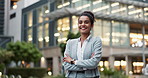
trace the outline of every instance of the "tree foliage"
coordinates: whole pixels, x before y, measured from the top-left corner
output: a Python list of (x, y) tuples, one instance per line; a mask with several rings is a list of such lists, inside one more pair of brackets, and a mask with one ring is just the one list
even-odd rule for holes
[(127, 77), (123, 71), (121, 71), (114, 69), (103, 67), (104, 69), (105, 70), (101, 71), (101, 78), (129, 78), (128, 75)]
[(10, 60), (10, 56), (11, 57), (15, 55), (10, 51), (8, 51), (4, 49), (0, 49), (0, 63), (3, 63)]
[[(69, 32), (67, 38), (67, 40), (76, 38), (80, 37), (80, 33), (79, 32), (76, 34), (75, 34), (71, 32)], [(66, 43), (60, 43), (59, 45), (61, 49), (62, 54), (64, 55), (64, 52), (66, 47)]]
[(8, 51), (4, 49), (0, 48), (0, 71), (3, 71), (5, 67), (5, 65), (9, 62), (11, 57), (15, 55), (10, 51)]
[(28, 63), (31, 62), (36, 62), (40, 59), (42, 55), (38, 48), (36, 48), (36, 46), (31, 43), (16, 41), (18, 42), (13, 43), (15, 42), (12, 42), (8, 43), (6, 48), (8, 51), (12, 51), (14, 53), (14, 57), (12, 57), (12, 60), (16, 62), (17, 64), (19, 60), (20, 61), (24, 61)]
[(69, 32), (67, 38), (67, 40), (76, 38), (80, 37), (80, 33), (79, 32), (76, 34), (75, 34), (71, 32)]

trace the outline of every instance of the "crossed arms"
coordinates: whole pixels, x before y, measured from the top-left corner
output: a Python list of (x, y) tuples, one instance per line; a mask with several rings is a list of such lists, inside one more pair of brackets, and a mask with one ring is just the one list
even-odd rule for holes
[(91, 69), (95, 69), (98, 65), (99, 62), (101, 58), (102, 50), (102, 43), (100, 39), (100, 37), (99, 39), (97, 38), (96, 37), (97, 40), (94, 42), (94, 47), (93, 45), (94, 49), (94, 53), (93, 53), (91, 58), (90, 59), (82, 60), (77, 60), (77, 63), (75, 64), (70, 64), (70, 62), (73, 58), (72, 59), (69, 55), (70, 49), (70, 44), (71, 46), (70, 41), (67, 42), (66, 49), (64, 55), (64, 60), (63, 58), (64, 63), (63, 64), (65, 69), (71, 71), (82, 71), (85, 69), (83, 68)]

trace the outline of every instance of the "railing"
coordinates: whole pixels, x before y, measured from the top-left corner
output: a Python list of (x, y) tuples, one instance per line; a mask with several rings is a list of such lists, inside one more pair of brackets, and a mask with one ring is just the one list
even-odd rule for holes
[(0, 47), (5, 48), (7, 43), (11, 42), (12, 40), (13, 42), (13, 37), (11, 36), (1, 36), (0, 34)]

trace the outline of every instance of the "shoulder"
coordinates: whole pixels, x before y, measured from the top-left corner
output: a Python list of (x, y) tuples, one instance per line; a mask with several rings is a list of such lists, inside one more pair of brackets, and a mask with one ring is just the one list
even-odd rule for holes
[(92, 37), (92, 39), (94, 42), (99, 41), (101, 41), (101, 39), (98, 35), (97, 37)]
[(102, 42), (100, 37), (93, 37), (93, 38), (92, 42), (94, 47), (101, 47), (102, 46)]
[(69, 43), (74, 43), (78, 41), (78, 38), (74, 39), (70, 39), (66, 42)]

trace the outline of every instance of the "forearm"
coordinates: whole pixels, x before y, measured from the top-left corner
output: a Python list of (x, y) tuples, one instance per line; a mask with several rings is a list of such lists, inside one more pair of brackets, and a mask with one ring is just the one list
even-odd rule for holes
[(102, 52), (102, 43), (100, 38), (98, 37), (97, 36), (96, 40), (93, 45), (93, 50), (94, 54), (93, 57), (89, 58), (91, 59), (79, 60), (81, 61), (78, 60), (76, 64), (77, 66), (89, 69), (92, 69), (97, 67), (100, 60), (101, 60)]
[(63, 65), (65, 69), (65, 70), (74, 71), (83, 71), (83, 68), (81, 67), (76, 66), (78, 65), (67, 63), (68, 62), (64, 62)]
[(97, 56), (99, 56), (100, 57), (95, 57), (85, 60), (77, 60), (77, 62), (75, 64), (79, 67), (90, 69), (93, 69), (97, 67), (99, 62), (101, 58), (101, 54)]

